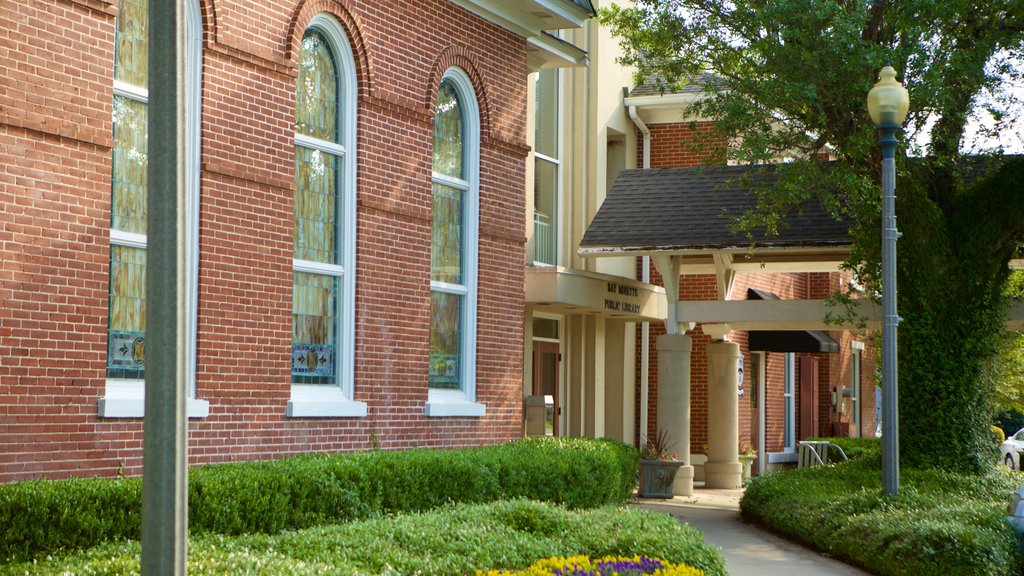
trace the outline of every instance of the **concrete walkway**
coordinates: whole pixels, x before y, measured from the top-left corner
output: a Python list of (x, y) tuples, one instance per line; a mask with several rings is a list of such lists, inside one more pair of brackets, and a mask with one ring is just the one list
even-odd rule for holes
[(722, 550), (730, 575), (737, 576), (870, 576), (869, 572), (858, 569), (778, 537), (766, 531), (741, 521), (739, 515), (739, 502), (743, 490), (717, 490), (697, 488), (692, 498), (676, 497), (670, 500), (639, 500), (639, 507), (666, 513), (703, 532), (706, 543)]

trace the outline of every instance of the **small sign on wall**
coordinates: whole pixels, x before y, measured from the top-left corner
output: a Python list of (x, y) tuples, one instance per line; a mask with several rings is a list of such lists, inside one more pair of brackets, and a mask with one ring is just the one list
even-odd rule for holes
[(743, 386), (744, 382), (745, 360), (744, 354), (741, 351), (738, 358), (738, 374), (737, 378), (738, 394), (739, 397), (743, 397), (745, 393)]

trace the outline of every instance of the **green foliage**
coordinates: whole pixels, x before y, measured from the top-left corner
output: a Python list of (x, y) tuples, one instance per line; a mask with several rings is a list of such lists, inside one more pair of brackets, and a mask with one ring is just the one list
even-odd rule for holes
[(141, 479), (120, 479), (80, 479), (61, 481), (38, 480), (14, 484), (0, 485), (0, 558), (26, 558), (38, 553), (89, 547), (105, 539), (136, 538), (140, 537)]
[(1007, 576), (1019, 574), (1024, 565), (1014, 532), (1004, 519), (1008, 498), (1021, 481), (1021, 475), (992, 466), (984, 475), (955, 473), (934, 469), (901, 469), (901, 490), (895, 498), (882, 495), (879, 463), (872, 458), (859, 458), (836, 466), (808, 468), (756, 477), (748, 486), (741, 503), (742, 514), (831, 555), (844, 559), (883, 576), (906, 576), (924, 574), (988, 576)]
[(811, 438), (811, 440), (824, 440), (840, 447), (849, 460), (856, 460), (863, 459), (875, 463), (880, 467), (881, 449), (881, 440), (877, 438), (826, 437), (821, 438)]
[[(526, 439), (502, 445), (451, 451), (421, 449), (398, 452), (383, 451), (330, 455), (310, 455), (280, 460), (211, 465), (189, 471), (189, 526), (192, 533), (242, 534), (247, 533), (272, 533), (369, 517), (375, 514), (422, 511), (454, 503), (481, 503), (510, 498), (530, 498), (575, 508), (590, 508), (627, 501), (634, 488), (638, 455), (634, 447), (608, 440), (562, 439)], [(24, 559), (60, 550), (88, 547), (106, 540), (136, 539), (140, 531), (141, 481), (136, 478), (28, 482), (0, 485), (0, 558)]]
[(1024, 427), (1024, 413), (1014, 409), (997, 412), (994, 419), (997, 425), (1008, 435), (1013, 435)]
[[(718, 551), (704, 543), (702, 534), (669, 516), (631, 508), (606, 507), (576, 512), (554, 504), (518, 500), (478, 505), (459, 505), (421, 513), (387, 516), (272, 535), (229, 536), (216, 534), (197, 535), (190, 539), (188, 572), (201, 576), (258, 574), (262, 576), (338, 574), (342, 575), (401, 574), (442, 575), (474, 573), (478, 569), (523, 569), (541, 558), (579, 554), (594, 556), (639, 554), (702, 568), (707, 576), (726, 576), (724, 560)], [(139, 545), (135, 542), (108, 543), (93, 549), (35, 563), (0, 566), (0, 575), (32, 573), (37, 575), (138, 574)]]
[[(951, 167), (932, 162), (908, 164), (902, 195), (898, 199), (901, 230), (914, 241), (901, 243), (899, 257), (900, 314), (905, 320), (900, 327), (900, 421), (902, 430), (913, 430), (913, 434), (900, 435), (902, 461), (909, 466), (936, 466), (951, 470), (981, 471), (992, 459), (989, 431), (992, 394), (983, 375), (984, 362), (995, 353), (1008, 303), (1004, 291), (1009, 274), (1008, 263), (1018, 246), (1002, 238), (1024, 222), (1024, 211), (1017, 185), (1024, 176), (1024, 160), (995, 163), (985, 168), (991, 174), (967, 187), (957, 182)], [(929, 406), (921, 411), (914, 406)]]

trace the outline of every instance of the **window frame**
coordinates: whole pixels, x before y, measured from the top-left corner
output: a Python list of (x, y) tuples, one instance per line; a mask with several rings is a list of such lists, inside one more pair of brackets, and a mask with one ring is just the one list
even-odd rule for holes
[(428, 379), (428, 399), (423, 410), (427, 417), (480, 417), (486, 414), (486, 405), (476, 402), (476, 357), (478, 286), (480, 147), (481, 128), (480, 111), (475, 89), (467, 73), (459, 67), (451, 67), (444, 73), (437, 89), (446, 81), (451, 81), (456, 90), (462, 110), (463, 130), (463, 154), (464, 180), (431, 171), (431, 188), (436, 184), (457, 188), (464, 192), (462, 249), (463, 253), (462, 268), (463, 284), (456, 284), (430, 280), (430, 293), (438, 292), (461, 296), (463, 305), (460, 320), (460, 389), (430, 388)]
[(343, 173), (336, 181), (335, 199), (337, 212), (336, 219), (338, 231), (336, 238), (338, 265), (293, 258), (292, 274), (301, 272), (335, 277), (338, 281), (335, 354), (335, 385), (327, 385), (290, 383), (290, 397), (285, 409), (286, 417), (295, 418), (346, 417), (364, 417), (367, 413), (367, 403), (355, 400), (355, 302), (356, 280), (356, 197), (357, 143), (356, 138), (358, 85), (354, 55), (348, 36), (334, 16), (324, 12), (313, 17), (303, 35), (313, 28), (324, 36), (334, 59), (338, 76), (337, 112), (340, 128), (336, 143), (294, 132), (294, 145), (335, 155)]
[[(861, 402), (860, 393), (862, 373), (862, 353), (864, 349), (864, 344), (855, 340), (851, 345), (851, 407), (852, 411), (851, 420), (851, 426), (853, 429), (853, 437), (859, 438), (862, 437), (861, 428)], [(842, 397), (839, 401), (845, 401)]]
[[(186, 64), (186, 168), (188, 193), (185, 207), (187, 244), (186, 249), (188, 292), (186, 296), (187, 364), (185, 368), (187, 392), (187, 413), (189, 418), (206, 418), (209, 414), (209, 402), (196, 397), (196, 363), (198, 308), (199, 217), (199, 208), (201, 189), (200, 175), (202, 98), (203, 29), (198, 0), (188, 0), (186, 4), (186, 25), (188, 29)], [(105, 390), (97, 405), (98, 416), (104, 418), (144, 418), (145, 394), (145, 379), (105, 377)], [(147, 235), (127, 232), (110, 228), (109, 244), (146, 250), (148, 243)], [(148, 104), (150, 90), (115, 80), (113, 84), (114, 98), (120, 97)], [(108, 309), (107, 346), (109, 350), (109, 313)]]
[(796, 424), (796, 354), (788, 351), (784, 356), (784, 385), (783, 389), (784, 411), (784, 452), (795, 452), (797, 443)]
[[(537, 151), (536, 138), (537, 129), (536, 124), (539, 120), (537, 105), (538, 95), (534, 94), (534, 144), (532, 148), (534, 159), (534, 204), (536, 204), (537, 187), (536, 182), (536, 175), (541, 162), (548, 164), (555, 170), (555, 185), (553, 202), (554, 210), (550, 225), (554, 228), (553, 237), (553, 263), (545, 262), (537, 258), (538, 242), (536, 230), (536, 214), (534, 214), (533, 248), (530, 260), (536, 266), (557, 266), (562, 264), (562, 239), (563, 228), (561, 224), (560, 217), (564, 210), (563, 176), (564, 134), (562, 123), (565, 101), (563, 87), (565, 82), (563, 70), (552, 68), (555, 80), (554, 95), (555, 122), (552, 123), (552, 128), (555, 132), (554, 139), (555, 143), (554, 156)], [(535, 89), (540, 80), (540, 72), (536, 72), (537, 78), (534, 83)]]

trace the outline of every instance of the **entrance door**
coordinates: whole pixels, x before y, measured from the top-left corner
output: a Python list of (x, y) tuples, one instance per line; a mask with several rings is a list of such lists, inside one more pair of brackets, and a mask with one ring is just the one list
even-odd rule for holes
[(533, 343), (533, 395), (544, 397), (546, 406), (545, 425), (545, 434), (549, 436), (559, 436), (558, 416), (561, 412), (558, 392), (559, 388), (559, 365), (561, 358), (559, 342), (535, 341)]
[(799, 359), (799, 367), (800, 389), (799, 395), (800, 415), (799, 439), (804, 440), (809, 437), (819, 436), (818, 391), (818, 385), (819, 381), (818, 372), (819, 358), (808, 355), (801, 355)]

